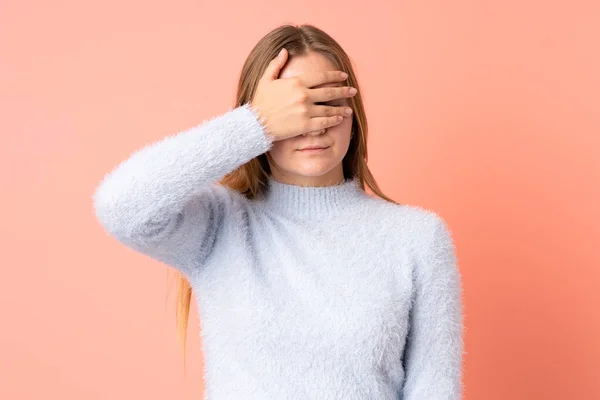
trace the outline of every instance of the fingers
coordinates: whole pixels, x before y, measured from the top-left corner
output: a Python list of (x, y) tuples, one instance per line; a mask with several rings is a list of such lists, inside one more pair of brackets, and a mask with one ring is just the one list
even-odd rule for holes
[(310, 118), (307, 125), (307, 131), (309, 132), (324, 129), (338, 125), (343, 121), (344, 117), (349, 117), (352, 113), (352, 108), (345, 106), (337, 106), (315, 105), (309, 109)]
[(302, 74), (297, 77), (300, 81), (303, 86), (310, 88), (328, 83), (332, 83), (344, 81), (348, 76), (345, 72), (341, 71), (323, 71), (319, 72), (308, 73)]
[(352, 97), (357, 94), (357, 89), (349, 86), (345, 86), (341, 87), (328, 87), (313, 89), (309, 89), (309, 99), (314, 102), (325, 102), (337, 99), (344, 98), (348, 98)]
[(352, 108), (345, 106), (332, 106), (320, 105), (316, 105), (311, 107), (309, 113), (310, 117), (325, 117), (338, 116), (347, 117), (352, 114)]
[(271, 60), (268, 66), (263, 75), (263, 79), (272, 80), (277, 79), (282, 68), (286, 61), (287, 61), (288, 53), (286, 49), (282, 48), (278, 56)]
[(316, 131), (324, 129), (335, 126), (341, 123), (343, 119), (343, 117), (339, 115), (328, 117), (319, 117), (311, 118), (308, 123), (306, 130), (308, 132)]

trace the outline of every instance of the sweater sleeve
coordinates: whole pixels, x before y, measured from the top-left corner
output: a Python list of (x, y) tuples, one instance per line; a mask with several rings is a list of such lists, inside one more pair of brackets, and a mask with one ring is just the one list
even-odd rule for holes
[(265, 132), (263, 122), (247, 103), (189, 129), (147, 145), (135, 152), (106, 175), (92, 196), (95, 214), (105, 230), (124, 245), (185, 272), (189, 273), (192, 266), (202, 262), (204, 257), (208, 254), (228, 206), (234, 199), (230, 190), (216, 183), (224, 176), (251, 159), (268, 151), (273, 143), (272, 137)]
[(410, 322), (403, 362), (405, 367), (405, 378), (402, 400), (461, 400), (463, 393), (462, 372), (463, 338), (462, 289), (461, 279), (457, 266), (454, 244), (449, 230), (443, 219), (436, 215), (433, 219), (434, 228), (430, 230), (433, 234), (420, 251), (422, 255), (420, 264), (415, 266), (414, 276), (415, 280), (413, 303), (410, 313)]

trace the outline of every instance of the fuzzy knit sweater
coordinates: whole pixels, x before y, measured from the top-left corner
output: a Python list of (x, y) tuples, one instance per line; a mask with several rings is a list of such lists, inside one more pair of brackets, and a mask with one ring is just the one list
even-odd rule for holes
[(94, 211), (105, 231), (124, 245), (181, 271), (191, 284), (200, 315), (205, 367), (205, 398), (209, 400), (458, 400), (462, 395), (463, 316), (461, 279), (456, 263), (455, 249), (447, 224), (436, 214), (421, 207), (394, 204), (367, 194), (355, 178), (330, 187), (306, 187), (284, 184), (271, 178), (263, 194), (252, 200), (217, 183), (224, 175), (271, 148), (272, 139), (250, 105), (239, 106), (196, 126), (140, 148), (106, 175), (93, 194)]

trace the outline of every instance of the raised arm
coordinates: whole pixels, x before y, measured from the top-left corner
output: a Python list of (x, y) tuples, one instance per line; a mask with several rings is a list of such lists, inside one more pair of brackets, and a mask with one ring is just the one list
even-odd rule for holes
[(212, 237), (222, 219), (222, 214), (232, 199), (228, 190), (215, 184), (222, 177), (244, 163), (268, 150), (272, 143), (271, 137), (265, 133), (260, 121), (249, 105), (244, 105), (187, 130), (148, 145), (136, 152), (105, 176), (93, 195), (93, 201), (97, 217), (107, 232), (124, 244), (134, 249), (177, 268), (186, 269), (192, 260), (199, 261), (210, 251)]
[(431, 219), (433, 227), (428, 232), (429, 240), (425, 240), (422, 248), (418, 250), (422, 256), (419, 265), (415, 265), (414, 278), (415, 282), (413, 304), (410, 314), (410, 327), (404, 354), (405, 378), (402, 400), (460, 400), (463, 394), (462, 371), (463, 340), (462, 289), (461, 279), (457, 266), (455, 250), (450, 231), (444, 221), (436, 215)]

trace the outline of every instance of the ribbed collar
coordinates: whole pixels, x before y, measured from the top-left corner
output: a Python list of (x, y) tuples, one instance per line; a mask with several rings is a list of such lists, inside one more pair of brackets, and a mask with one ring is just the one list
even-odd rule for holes
[(279, 182), (269, 176), (268, 185), (262, 200), (267, 209), (292, 218), (311, 219), (322, 219), (337, 215), (349, 209), (367, 195), (361, 188), (359, 178), (348, 179), (337, 185), (320, 187), (291, 185)]

